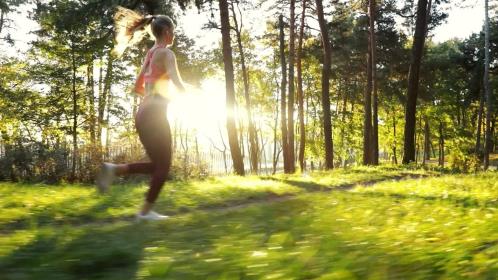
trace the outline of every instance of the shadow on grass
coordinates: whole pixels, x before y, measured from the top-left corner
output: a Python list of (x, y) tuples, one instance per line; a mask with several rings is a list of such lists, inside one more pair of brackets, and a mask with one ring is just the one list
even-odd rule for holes
[[(95, 228), (75, 230), (69, 227), (48, 227), (38, 230), (32, 242), (19, 248), (6, 257), (0, 259), (0, 279), (86, 279), (90, 278), (115, 279), (134, 279), (139, 261), (142, 255), (143, 247), (140, 237), (143, 233), (132, 225), (114, 225), (103, 229)], [(134, 240), (128, 243), (127, 240)]]
[(340, 191), (344, 191), (349, 190), (357, 186), (362, 186), (364, 187), (373, 185), (381, 182), (390, 181), (397, 181), (405, 179), (417, 179), (422, 178), (429, 177), (429, 175), (421, 174), (402, 173), (397, 175), (390, 175), (384, 176), (380, 178), (360, 180), (356, 182), (348, 183), (344, 183), (336, 185), (330, 185), (320, 184), (315, 182), (294, 180), (290, 179), (280, 179), (269, 177), (261, 177), (262, 180), (269, 180), (280, 181), (293, 186), (303, 189), (308, 192), (317, 192)]
[[(68, 227), (39, 233), (33, 242), (22, 247), (0, 261), (0, 278), (7, 279), (29, 278), (34, 279), (187, 279), (259, 279), (270, 276), (286, 279), (310, 279), (328, 275), (334, 279), (356, 278), (364, 279), (375, 275), (386, 278), (402, 278), (413, 273), (424, 276), (431, 272), (433, 276), (441, 275), (441, 270), (433, 264), (441, 260), (439, 256), (424, 260), (414, 258), (407, 262), (399, 261), (399, 252), (387, 252), (374, 246), (375, 240), (357, 235), (346, 241), (334, 232), (345, 231), (343, 226), (321, 219), (328, 218), (327, 206), (309, 199), (296, 198), (282, 202), (256, 206), (223, 213), (201, 212), (164, 222), (144, 224), (132, 224), (125, 222), (99, 227), (92, 226), (78, 229)], [(346, 199), (350, 194), (341, 194), (342, 199)]]
[[(98, 215), (102, 215), (106, 209), (115, 205), (121, 205), (129, 202), (124, 196), (116, 195), (111, 196), (105, 196), (100, 198), (88, 197), (83, 198), (79, 197), (70, 197), (58, 203), (49, 204), (42, 208), (32, 208), (27, 215), (8, 222), (1, 225), (3, 232), (8, 231), (25, 228), (32, 228), (41, 227), (47, 225), (70, 225), (86, 223), (94, 221), (98, 218)], [(82, 199), (90, 200), (94, 199), (95, 204), (84, 210), (74, 209)], [(113, 219), (102, 219), (109, 221)]]
[(352, 192), (349, 194), (355, 195), (359, 195), (365, 197), (390, 197), (396, 199), (413, 199), (424, 200), (430, 202), (435, 202), (450, 203), (456, 206), (466, 207), (470, 208), (483, 207), (498, 207), (498, 202), (495, 198), (483, 199), (478, 199), (471, 197), (463, 197), (450, 194), (442, 195), (424, 195), (412, 193), (408, 194), (371, 191), (367, 192)]
[[(19, 248), (0, 260), (0, 279), (134, 279), (138, 278), (155, 279), (258, 279), (271, 276), (282, 279), (312, 279), (327, 275), (331, 279), (404, 279), (408, 278), (435, 279), (444, 274), (445, 255), (397, 250), (390, 251), (377, 245), (376, 235), (355, 234), (350, 228), (353, 221), (345, 223), (334, 222), (334, 204), (329, 204), (330, 196), (309, 195), (304, 197), (298, 197), (279, 202), (252, 206), (227, 212), (205, 211), (176, 217), (164, 222), (138, 224), (126, 222), (78, 227), (51, 227), (38, 230), (32, 242)], [(342, 204), (358, 202), (358, 193), (338, 193), (333, 197)]]
[[(0, 259), (0, 279), (135, 279), (139, 276), (166, 277), (170, 279), (203, 279), (211, 275), (221, 275), (234, 272), (241, 275), (250, 274), (252, 270), (243, 259), (250, 258), (253, 251), (266, 243), (275, 231), (280, 231), (282, 226), (286, 228), (291, 227), (295, 222), (286, 214), (288, 209), (272, 209), (264, 207), (247, 209), (244, 214), (238, 213), (198, 213), (164, 222), (139, 224), (126, 222), (97, 226), (93, 225), (75, 228), (70, 226), (60, 227), (48, 224), (43, 228), (33, 229), (34, 237), (31, 242), (18, 248), (8, 255)], [(292, 206), (293, 211), (306, 208), (307, 204), (302, 202)], [(223, 255), (220, 262), (219, 254)]]
[[(75, 226), (93, 223), (106, 223), (120, 221), (133, 221), (133, 215), (122, 215), (114, 217), (107, 214), (107, 209), (115, 207), (129, 207), (138, 208), (142, 198), (140, 194), (137, 198), (136, 186), (122, 186), (114, 188), (110, 195), (96, 197), (90, 196), (84, 199), (95, 199), (95, 204), (84, 210), (74, 209), (81, 198), (71, 198), (55, 204), (50, 204), (47, 208), (34, 212), (29, 215), (3, 224), (1, 232), (7, 233), (17, 229), (42, 227), (46, 225), (68, 225)], [(214, 193), (195, 192), (193, 196), (186, 195), (192, 183), (180, 181), (170, 185), (166, 184), (163, 192), (178, 191), (180, 195), (163, 195), (158, 204), (158, 210), (168, 215), (175, 215), (189, 213), (198, 210), (221, 210), (225, 208), (229, 210), (239, 207), (244, 207), (254, 204), (261, 204), (292, 197), (296, 195), (291, 193), (283, 194), (277, 194), (269, 190), (263, 190), (239, 189), (229, 184), (222, 183), (225, 187)], [(308, 193), (338, 191), (347, 191), (359, 185), (368, 186), (384, 181), (426, 177), (428, 175), (421, 175), (409, 174), (389, 175), (381, 178), (361, 180), (357, 182), (334, 185), (327, 185), (314, 182), (285, 179), (280, 179), (272, 177), (259, 177), (263, 180), (271, 180), (281, 182), (301, 189)], [(236, 191), (238, 195), (231, 197), (230, 193)], [(208, 197), (213, 195), (217, 198)]]

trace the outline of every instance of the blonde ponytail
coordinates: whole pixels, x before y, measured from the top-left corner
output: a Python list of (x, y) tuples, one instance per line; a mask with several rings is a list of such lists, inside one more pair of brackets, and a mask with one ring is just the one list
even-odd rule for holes
[(118, 5), (116, 12), (114, 16), (114, 24), (116, 37), (115, 38), (116, 42), (113, 50), (113, 54), (120, 57), (128, 46), (136, 44), (142, 40), (146, 32), (150, 32), (149, 26), (152, 21), (155, 17), (151, 15), (144, 16), (136, 12), (125, 8)]

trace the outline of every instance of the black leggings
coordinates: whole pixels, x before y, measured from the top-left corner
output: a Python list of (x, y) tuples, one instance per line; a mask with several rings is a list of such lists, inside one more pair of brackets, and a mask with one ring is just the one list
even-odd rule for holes
[(152, 178), (150, 182), (150, 187), (146, 195), (146, 201), (150, 203), (155, 202), (168, 176), (171, 165), (172, 153), (172, 141), (170, 127), (167, 117), (167, 100), (163, 97), (156, 95), (145, 97), (142, 102), (135, 117), (135, 125), (140, 139), (151, 162), (141, 162), (128, 164), (128, 173), (152, 174)]

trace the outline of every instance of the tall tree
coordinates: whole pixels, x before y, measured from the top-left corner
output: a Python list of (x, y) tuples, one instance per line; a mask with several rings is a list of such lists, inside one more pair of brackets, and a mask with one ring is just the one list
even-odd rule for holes
[(242, 176), (245, 174), (244, 165), (238, 140), (237, 131), (234, 112), (235, 112), (235, 100), (234, 77), (233, 61), (231, 43), (230, 33), (229, 10), (227, 0), (219, 0), (220, 19), (221, 25), (223, 58), (225, 74), (226, 93), (227, 121), (226, 119), (229, 144), (235, 173)]
[(94, 85), (95, 85), (93, 72), (94, 64), (93, 57), (91, 57), (87, 67), (87, 86), (88, 116), (88, 128), (90, 132), (90, 139), (92, 144), (96, 144), (96, 119), (95, 106), (94, 102), (95, 98)]
[(34, 19), (40, 23), (41, 27), (37, 32), (40, 38), (33, 44), (38, 48), (42, 49), (53, 56), (60, 63), (55, 67), (67, 71), (67, 80), (70, 84), (70, 93), (71, 105), (70, 122), (72, 141), (72, 153), (70, 179), (74, 181), (76, 177), (78, 159), (79, 155), (78, 151), (79, 133), (81, 113), (81, 89), (83, 80), (77, 68), (87, 62), (88, 53), (88, 49), (87, 45), (91, 42), (91, 37), (87, 35), (88, 31), (88, 25), (82, 23), (79, 12), (83, 5), (83, 3), (55, 1), (48, 4), (42, 3), (38, 3), (34, 13)]
[(284, 173), (290, 173), (289, 154), (288, 136), (287, 127), (287, 114), (286, 107), (287, 109), (286, 101), (287, 73), (287, 69), (285, 55), (285, 43), (284, 26), (283, 15), (279, 15), (279, 42), (281, 70), (281, 76), (282, 74), (281, 83), (281, 96), (280, 100), (281, 108), (281, 122), (282, 144), (282, 151), (284, 163)]
[(321, 78), (322, 86), (322, 93), (321, 91), (323, 114), (323, 122), (325, 153), (325, 169), (331, 169), (334, 167), (333, 162), (333, 147), (331, 115), (330, 104), (330, 92), (329, 94), (331, 67), (331, 48), (327, 25), (324, 16), (322, 0), (316, 0), (316, 10), (321, 33), (323, 52), (323, 57), (322, 80)]
[(412, 54), (408, 79), (407, 101), (405, 111), (404, 149), (403, 162), (405, 164), (415, 161), (415, 137), (416, 115), (417, 98), (419, 89), (419, 79), (420, 69), (426, 36), (427, 22), (427, 0), (418, 0), (416, 21), (414, 39), (412, 49)]
[(248, 123), (249, 141), (249, 150), (251, 173), (257, 173), (258, 168), (259, 156), (259, 150), (257, 138), (257, 134), (254, 122), (252, 116), (251, 100), (249, 90), (249, 77), (244, 50), (242, 42), (242, 33), (243, 29), (242, 14), (237, 2), (236, 4), (239, 11), (239, 19), (237, 18), (237, 14), (235, 9), (234, 0), (230, 4), (234, 26), (234, 30), (236, 35), (237, 45), (240, 57), (240, 61), (241, 71), (243, 79), (244, 89), (244, 96), (246, 103), (246, 111)]
[(476, 139), (475, 152), (478, 157), (480, 157), (482, 151), (481, 142), (483, 118), (484, 107), (486, 95), (485, 90), (480, 90), (479, 106), (478, 113), (476, 134)]
[(297, 81), (297, 92), (298, 104), (299, 126), (299, 132), (300, 136), (298, 158), (300, 166), (301, 171), (304, 171), (304, 156), (306, 141), (306, 131), (304, 120), (304, 98), (303, 89), (302, 66), (304, 28), (306, 11), (307, 1), (303, 0), (299, 34), (298, 43), (297, 55), (296, 59)]
[(439, 141), (438, 143), (439, 147), (438, 164), (440, 167), (444, 167), (445, 157), (444, 132), (444, 126), (442, 121), (440, 121), (439, 124)]
[[(97, 120), (97, 139), (98, 143), (102, 146), (102, 133), (103, 129), (106, 125), (105, 118), (105, 110), (107, 106), (112, 84), (112, 80), (114, 61), (114, 55), (109, 50), (107, 57), (107, 62), (105, 76), (103, 79), (103, 72), (102, 74), (103, 65), (100, 66), (100, 76), (101, 82), (99, 86), (101, 90), (99, 93), (99, 97), (97, 107), (98, 111)], [(103, 86), (101, 85), (103, 81)]]
[(372, 164), (377, 165), (379, 164), (379, 159), (378, 126), (378, 96), (377, 73), (376, 69), (377, 61), (376, 55), (377, 49), (375, 29), (376, 15), (376, 0), (370, 0), (369, 7), (369, 17), (370, 41), (371, 64), (372, 94), (372, 119), (373, 123), (372, 128), (372, 159)]
[(76, 73), (77, 69), (76, 60), (76, 48), (75, 43), (74, 36), (69, 36), (71, 37), (70, 42), (71, 72), (72, 72), (71, 86), (73, 109), (73, 125), (72, 129), (73, 147), (73, 153), (72, 162), (71, 175), (70, 179), (73, 181), (76, 180), (76, 168), (78, 156), (78, 123), (79, 109), (78, 104), (79, 94), (76, 88)]
[(295, 173), (295, 166), (294, 131), (294, 116), (295, 88), (294, 75), (295, 53), (295, 0), (290, 0), (290, 16), (289, 23), (290, 21), (289, 42), (289, 82), (288, 84), (289, 88), (288, 95), (289, 97), (287, 107), (288, 105), (287, 121), (288, 143), (289, 173)]
[(424, 118), (424, 152), (422, 162), (425, 166), (426, 161), (429, 160), (430, 160), (430, 149), (431, 145), (430, 134), (430, 130), (429, 119), (427, 115), (425, 115)]
[[(368, 38), (367, 65), (366, 70), (367, 82), (366, 87), (364, 93), (364, 116), (363, 139), (363, 164), (368, 165), (373, 163), (373, 145), (372, 140), (373, 136), (372, 127), (372, 97), (373, 81), (372, 72), (373, 68), (372, 47), (372, 34), (369, 34)], [(371, 4), (373, 0), (369, 0), (370, 3), (368, 8), (369, 14), (370, 33), (372, 33), (372, 29), (371, 22), (373, 18), (372, 15)]]
[(485, 132), (484, 155), (484, 169), (487, 170), (489, 166), (489, 154), (491, 150), (492, 141), (491, 138), (491, 126), (492, 104), (492, 99), (490, 86), (489, 79), (490, 57), (490, 42), (489, 19), (489, 0), (485, 0), (485, 45), (484, 49), (485, 55), (485, 60), (484, 85), (484, 89), (486, 97), (486, 109), (487, 107), (486, 116), (486, 128)]

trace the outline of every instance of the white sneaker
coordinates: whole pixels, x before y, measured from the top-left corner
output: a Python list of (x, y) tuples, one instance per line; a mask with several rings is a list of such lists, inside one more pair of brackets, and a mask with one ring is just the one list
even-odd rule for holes
[(143, 220), (149, 220), (154, 221), (165, 220), (169, 218), (169, 216), (163, 215), (161, 215), (151, 210), (146, 214), (144, 215), (139, 212), (140, 213), (137, 213), (136, 217), (138, 221)]
[(109, 189), (109, 187), (112, 183), (116, 176), (115, 171), (115, 165), (111, 163), (103, 163), (101, 169), (99, 176), (98, 176), (96, 184), (98, 189), (100, 193), (106, 193)]

